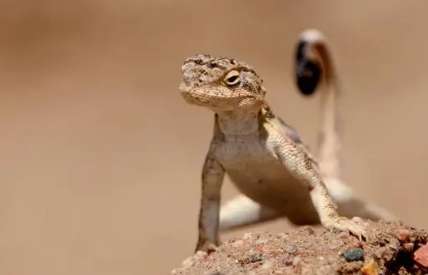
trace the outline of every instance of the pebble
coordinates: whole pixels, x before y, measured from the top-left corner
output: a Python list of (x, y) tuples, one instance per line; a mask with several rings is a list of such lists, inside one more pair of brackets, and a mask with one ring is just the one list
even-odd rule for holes
[(249, 256), (248, 259), (250, 263), (254, 263), (256, 262), (263, 261), (263, 256), (260, 254), (253, 254)]
[(285, 249), (285, 253), (286, 252), (290, 254), (294, 254), (297, 253), (297, 246), (293, 245), (286, 245)]
[(379, 273), (379, 268), (376, 262), (372, 259), (372, 260), (365, 264), (361, 269), (362, 274), (365, 275), (378, 275)]
[(404, 244), (403, 245), (403, 246), (406, 251), (411, 252), (414, 250), (414, 243), (406, 243)]
[(353, 248), (346, 250), (343, 254), (344, 258), (349, 262), (354, 261), (359, 261), (364, 259), (364, 250), (360, 248)]
[(410, 236), (410, 231), (406, 229), (402, 229), (398, 230), (397, 236), (400, 241), (405, 242), (403, 241), (408, 241)]
[(417, 249), (416, 252), (414, 254), (414, 260), (419, 264), (427, 268), (428, 268), (428, 244), (426, 244)]

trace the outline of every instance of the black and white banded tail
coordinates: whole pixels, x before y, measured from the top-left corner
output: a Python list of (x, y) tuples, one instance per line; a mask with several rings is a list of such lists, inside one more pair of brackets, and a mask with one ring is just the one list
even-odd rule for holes
[(295, 73), (296, 83), (299, 90), (303, 95), (308, 96), (315, 94), (318, 90), (321, 95), (321, 110), (322, 114), (319, 141), (319, 158), (321, 173), (328, 177), (339, 177), (339, 158), (340, 140), (337, 127), (338, 122), (337, 111), (338, 82), (331, 55), (324, 36), (318, 30), (307, 30), (302, 33), (297, 44), (295, 56)]

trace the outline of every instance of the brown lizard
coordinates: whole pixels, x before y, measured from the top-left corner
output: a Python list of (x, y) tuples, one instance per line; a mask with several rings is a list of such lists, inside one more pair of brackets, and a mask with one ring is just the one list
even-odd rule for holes
[[(323, 92), (322, 101), (323, 110), (319, 164), (308, 151), (295, 130), (286, 124), (272, 112), (265, 99), (266, 91), (262, 84), (262, 80), (255, 70), (246, 64), (231, 58), (217, 58), (202, 54), (187, 58), (182, 66), (183, 80), (179, 88), (185, 100), (191, 104), (207, 107), (215, 113), (214, 133), (202, 171), (202, 194), (199, 218), (199, 237), (196, 250), (208, 250), (219, 243), (218, 231), (285, 216), (293, 223), (297, 225), (321, 223), (325, 227), (348, 231), (361, 238), (365, 236), (365, 223), (360, 219), (349, 219), (354, 216), (376, 219), (390, 217), (386, 211), (364, 202), (355, 196), (350, 189), (339, 178), (338, 141), (336, 130), (336, 77), (326, 44), (321, 34), (316, 31), (305, 31), (300, 38), (296, 54), (297, 82), (300, 91), (305, 94), (311, 94), (322, 88)], [(220, 210), (221, 185), (226, 172), (242, 194), (228, 203)]]

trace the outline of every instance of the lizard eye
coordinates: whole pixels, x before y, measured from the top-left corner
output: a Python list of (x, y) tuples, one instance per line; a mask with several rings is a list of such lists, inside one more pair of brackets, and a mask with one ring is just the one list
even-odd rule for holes
[(235, 70), (231, 70), (233, 71), (228, 72), (224, 78), (224, 81), (227, 86), (233, 86), (239, 83), (240, 81), (240, 75), (239, 71)]

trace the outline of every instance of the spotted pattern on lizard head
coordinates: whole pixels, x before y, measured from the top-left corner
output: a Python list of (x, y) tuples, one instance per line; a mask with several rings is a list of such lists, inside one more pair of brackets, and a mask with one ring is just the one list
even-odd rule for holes
[(214, 110), (232, 110), (238, 108), (242, 109), (260, 106), (264, 100), (265, 90), (262, 85), (262, 80), (254, 70), (249, 65), (230, 58), (217, 58), (204, 54), (199, 54), (186, 59), (182, 67), (183, 80), (179, 88), (185, 100), (189, 103), (208, 107)]

